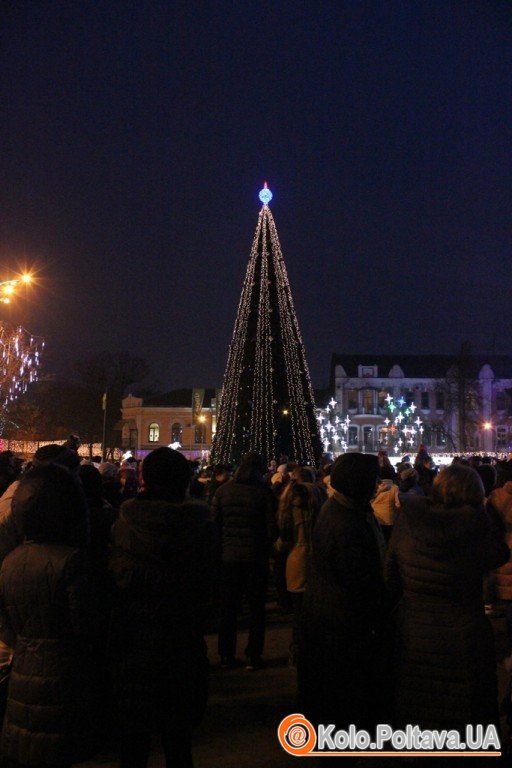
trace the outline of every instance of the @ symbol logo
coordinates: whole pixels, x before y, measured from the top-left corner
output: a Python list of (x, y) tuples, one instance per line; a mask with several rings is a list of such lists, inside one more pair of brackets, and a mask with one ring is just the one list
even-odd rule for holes
[(311, 753), (316, 744), (316, 733), (312, 724), (301, 714), (296, 713), (288, 716), (283, 719), (278, 728), (278, 735), (279, 741), (284, 750), (290, 754), (295, 755), (305, 755)]

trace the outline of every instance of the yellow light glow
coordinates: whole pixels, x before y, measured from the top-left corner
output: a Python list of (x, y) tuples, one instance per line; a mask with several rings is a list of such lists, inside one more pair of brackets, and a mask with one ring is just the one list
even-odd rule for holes
[(26, 273), (21, 276), (21, 278), (22, 282), (26, 284), (30, 283), (32, 281), (32, 277), (30, 274)]
[(288, 415), (289, 413), (290, 412), (286, 409), (285, 409), (282, 411), (283, 415)]
[(3, 286), (3, 290), (4, 294), (9, 295), (11, 295), (14, 291), (14, 286), (12, 283), (8, 283)]
[(204, 423), (206, 419), (206, 417), (204, 415), (200, 415), (198, 418), (199, 422)]
[(485, 428), (483, 429), (490, 430), (492, 427), (492, 423), (490, 422), (485, 422), (483, 426)]

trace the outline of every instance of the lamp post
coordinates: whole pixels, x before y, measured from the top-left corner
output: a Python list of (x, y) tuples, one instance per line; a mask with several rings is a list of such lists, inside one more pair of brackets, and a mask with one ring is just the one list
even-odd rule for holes
[(205, 415), (201, 413), (198, 417), (198, 421), (200, 424), (200, 454), (201, 466), (203, 462), (203, 451), (202, 447), (204, 442), (203, 438), (204, 436), (204, 426), (206, 419)]

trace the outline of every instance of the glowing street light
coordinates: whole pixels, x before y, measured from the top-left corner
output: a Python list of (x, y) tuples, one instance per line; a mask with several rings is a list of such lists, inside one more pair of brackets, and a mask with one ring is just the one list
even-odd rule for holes
[(18, 285), (22, 284), (26, 285), (32, 283), (32, 276), (28, 273), (24, 273), (17, 278), (0, 282), (0, 303), (9, 304), (13, 295), (15, 295), (16, 289)]

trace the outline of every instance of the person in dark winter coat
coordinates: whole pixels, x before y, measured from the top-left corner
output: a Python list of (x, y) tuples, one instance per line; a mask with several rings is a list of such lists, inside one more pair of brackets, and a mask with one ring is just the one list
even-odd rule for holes
[(32, 467), (21, 479), (13, 498), (13, 515), (25, 541), (4, 559), (0, 574), (0, 604), (2, 637), (15, 649), (9, 684), (1, 747), (2, 755), (12, 766), (67, 766), (87, 758), (92, 750), (95, 666), (90, 641), (95, 625), (94, 597), (91, 590), (84, 549), (88, 542), (87, 508), (78, 481), (65, 468), (54, 465)]
[(207, 504), (188, 499), (187, 494), (191, 476), (189, 465), (183, 454), (163, 446), (148, 454), (141, 466), (145, 492), (123, 504), (112, 530), (113, 542), (110, 567), (119, 590), (112, 615), (110, 645), (115, 705), (120, 741), (120, 768), (145, 768), (149, 757), (151, 733), (156, 729), (161, 734), (167, 767), (189, 768), (193, 765), (191, 746), (193, 727), (200, 722), (206, 706), (208, 686), (208, 664), (203, 634), (204, 608), (210, 596), (215, 540), (215, 531)]
[(379, 468), (376, 456), (352, 453), (338, 457), (331, 470), (331, 497), (323, 506), (313, 532), (312, 552), (309, 576), (304, 596), (299, 639), (298, 672), (299, 696), (302, 710), (313, 723), (334, 723), (341, 729), (353, 723), (359, 727), (370, 728), (377, 722), (377, 692), (382, 683), (378, 664), (381, 656), (380, 637), (385, 611), (385, 594), (382, 566), (385, 544), (370, 504), (376, 488)]
[(386, 578), (393, 602), (397, 607), (397, 634), (395, 678), (396, 721), (398, 725), (413, 723), (425, 728), (462, 730), (467, 723), (498, 724), (495, 658), (492, 630), (484, 611), (482, 595), (482, 577), (487, 571), (500, 565), (508, 559), (508, 548), (501, 537), (492, 529), (483, 507), (484, 491), (480, 478), (472, 468), (454, 464), (441, 472), (434, 481), (431, 500), (418, 498), (410, 501), (398, 517), (388, 551), (386, 566)]
[(233, 479), (219, 488), (212, 500), (214, 518), (220, 531), (222, 551), (221, 578), (221, 616), (219, 632), (219, 652), (222, 667), (229, 668), (235, 664), (237, 629), (237, 611), (244, 595), (249, 605), (250, 615), (249, 636), (245, 652), (248, 669), (255, 669), (260, 666), (264, 643), (265, 625), (265, 605), (267, 589), (269, 560), (272, 544), (278, 534), (276, 522), (276, 500), (269, 487), (264, 483), (263, 478), (266, 468), (262, 457), (253, 451), (245, 455)]

